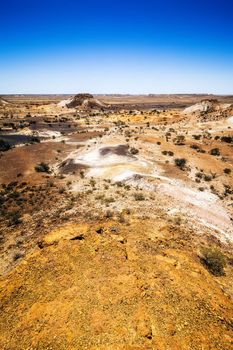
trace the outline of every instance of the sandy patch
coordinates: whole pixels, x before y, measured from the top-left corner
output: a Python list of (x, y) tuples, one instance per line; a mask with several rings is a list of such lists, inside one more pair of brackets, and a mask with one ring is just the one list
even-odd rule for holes
[(71, 97), (70, 99), (66, 99), (61, 101), (57, 104), (57, 106), (62, 107), (66, 107), (67, 104), (71, 103), (73, 99)]
[(121, 181), (135, 174), (140, 173), (152, 173), (153, 169), (151, 163), (130, 154), (127, 145), (106, 146), (102, 145), (85, 153), (76, 155), (73, 160), (74, 164), (79, 164), (84, 165), (89, 168), (86, 174), (87, 177), (95, 177), (108, 178), (114, 181)]
[(61, 136), (61, 132), (57, 131), (41, 130), (43, 131), (39, 131), (33, 132), (33, 135), (36, 136), (42, 137), (46, 138), (59, 137)]
[(21, 134), (34, 137), (50, 138), (55, 137), (59, 137), (61, 136), (61, 132), (57, 131), (46, 130), (46, 129), (38, 131), (39, 130), (32, 131), (32, 130), (28, 128), (26, 129), (26, 128), (19, 132)]
[(158, 190), (162, 193), (173, 198), (177, 202), (173, 202), (173, 204), (178, 206), (182, 211), (189, 212), (193, 218), (209, 228), (215, 229), (221, 233), (220, 239), (233, 241), (233, 230), (231, 221), (229, 216), (226, 210), (222, 206), (217, 196), (209, 192), (202, 192), (189, 188), (182, 183), (178, 186), (170, 183), (163, 183), (158, 186)]

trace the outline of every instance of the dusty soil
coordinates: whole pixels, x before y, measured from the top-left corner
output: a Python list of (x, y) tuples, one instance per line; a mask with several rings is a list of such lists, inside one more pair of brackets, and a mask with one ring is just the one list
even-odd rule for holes
[(213, 278), (200, 264), (192, 248), (184, 248), (188, 239), (183, 231), (183, 238), (171, 227), (164, 226), (163, 222), (157, 222), (157, 228), (153, 228), (153, 222), (146, 220), (142, 222), (134, 221), (126, 225), (110, 221), (101, 225), (101, 231), (99, 225), (68, 225), (54, 232), (44, 238), (44, 246), (27, 257), (1, 284), (2, 321), (0, 341), (1, 349), (158, 349), (231, 349), (231, 328), (232, 306), (227, 288), (227, 283), (232, 275), (220, 278)]

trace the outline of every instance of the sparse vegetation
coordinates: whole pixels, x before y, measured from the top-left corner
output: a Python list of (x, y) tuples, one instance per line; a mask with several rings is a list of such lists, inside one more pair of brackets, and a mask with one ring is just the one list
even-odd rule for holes
[(185, 170), (184, 169), (186, 165), (187, 161), (185, 158), (176, 158), (174, 161), (176, 166), (180, 168), (181, 170)]
[(9, 151), (7, 150), (11, 149), (11, 147), (9, 143), (1, 139), (0, 140), (0, 151), (2, 152)]
[(133, 155), (135, 155), (139, 153), (139, 150), (134, 147), (133, 146), (130, 150), (130, 153)]
[(180, 145), (178, 146), (185, 145), (185, 136), (183, 135), (179, 135), (173, 140), (175, 144), (176, 145)]
[(43, 172), (48, 173), (50, 172), (50, 168), (49, 165), (43, 162), (41, 162), (41, 163), (35, 166), (35, 171), (38, 172)]
[[(23, 102), (13, 118), (9, 112), (3, 116), (5, 122), (13, 121), (14, 127), (27, 136), (27, 145), (19, 144), (10, 151), (0, 153), (0, 242), (3, 254), (3, 263), (0, 268), (3, 273), (3, 316), (7, 326), (3, 330), (3, 341), (7, 340), (7, 347), (14, 348), (19, 343), (20, 348), (35, 346), (94, 347), (99, 345), (106, 349), (119, 345), (119, 329), (130, 346), (158, 346), (208, 347), (210, 343), (202, 343), (203, 339), (211, 341), (211, 346), (224, 349), (228, 338), (222, 336), (229, 326), (228, 313), (232, 306), (230, 299), (233, 258), (228, 243), (219, 241), (231, 236), (233, 185), (231, 173), (232, 167), (232, 143), (221, 140), (222, 135), (231, 135), (233, 130), (226, 130), (229, 122), (224, 115), (222, 121), (217, 124), (220, 136), (216, 139), (215, 120), (209, 121), (209, 114), (188, 116), (181, 113), (169, 96), (169, 108), (161, 107), (159, 111), (153, 111), (153, 97), (139, 97), (150, 101), (150, 108), (135, 104), (130, 111), (127, 103), (104, 112), (100, 110), (57, 108), (58, 97), (40, 97), (35, 105), (33, 95), (26, 106), (31, 116), (24, 123), (25, 107)], [(43, 305), (43, 312), (48, 314), (48, 332), (40, 332), (38, 337), (33, 335), (33, 330), (41, 330), (37, 315), (26, 312), (26, 322), (24, 316), (29, 302), (33, 311), (33, 301), (38, 302), (38, 294)], [(47, 131), (52, 136), (42, 142), (31, 144), (29, 135), (30, 124), (36, 135)], [(60, 304), (63, 295), (61, 315), (64, 320), (57, 329), (54, 312)], [(161, 333), (153, 322), (160, 319), (168, 329)], [(210, 156), (210, 150), (219, 147), (221, 153), (220, 157)], [(104, 96), (105, 101), (121, 101), (119, 96)], [(192, 98), (177, 96), (179, 106)], [(18, 333), (18, 325), (10, 321), (21, 319), (22, 332)], [(51, 280), (51, 275), (55, 282), (52, 289), (43, 281)], [(54, 142), (52, 134), (59, 131), (63, 135)], [(98, 293), (98, 302), (90, 303), (97, 289)], [(201, 245), (208, 247), (201, 249), (202, 253), (197, 257), (196, 251)], [(102, 333), (111, 335), (110, 344), (106, 342), (109, 337), (99, 337)], [(72, 329), (71, 344), (66, 343)], [(135, 301), (139, 301), (140, 309), (134, 307)], [(203, 330), (199, 344), (200, 324)], [(217, 337), (210, 337), (214, 328)], [(38, 121), (36, 125), (31, 125), (31, 119)], [(85, 313), (71, 312), (74, 308)], [(20, 260), (24, 254), (27, 258), (25, 262)], [(21, 338), (26, 337), (26, 341), (20, 345)], [(34, 169), (35, 165), (39, 166), (39, 174)], [(174, 145), (174, 138), (182, 145)], [(100, 344), (95, 344), (96, 333)], [(48, 98), (47, 105), (40, 102)], [(22, 131), (19, 122), (27, 129)], [(208, 248), (209, 244), (220, 248)], [(156, 297), (158, 286), (161, 293)], [(28, 321), (31, 325), (28, 333)]]
[(201, 249), (200, 253), (200, 257), (201, 261), (203, 264), (213, 275), (218, 276), (223, 276), (224, 274), (224, 268), (226, 265), (226, 259), (224, 255), (219, 250), (205, 247)]
[(210, 154), (214, 156), (220, 156), (220, 152), (219, 148), (214, 148), (210, 150)]
[(134, 193), (134, 199), (137, 201), (144, 201), (145, 199), (144, 195), (140, 193)]
[(20, 215), (19, 211), (12, 211), (14, 212), (10, 212), (8, 213), (9, 223), (10, 226), (15, 226), (20, 224), (21, 222)]
[(229, 168), (225, 168), (224, 171), (224, 173), (229, 175), (230, 173), (231, 175), (231, 169)]
[(222, 136), (221, 139), (222, 142), (231, 143), (233, 143), (233, 136)]

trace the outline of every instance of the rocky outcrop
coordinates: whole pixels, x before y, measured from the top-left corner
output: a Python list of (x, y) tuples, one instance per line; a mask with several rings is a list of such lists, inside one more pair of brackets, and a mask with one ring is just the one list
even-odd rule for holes
[(65, 100), (61, 101), (58, 105), (62, 107), (74, 108), (93, 109), (104, 109), (109, 107), (105, 104), (94, 98), (94, 96), (88, 93), (82, 93), (76, 95), (72, 98)]
[(221, 120), (233, 115), (233, 105), (224, 103), (220, 103), (218, 100), (214, 99), (204, 99), (204, 100), (184, 109), (182, 113), (184, 115), (191, 115), (197, 118), (201, 121)]
[(94, 98), (94, 96), (90, 94), (86, 93), (82, 93), (84, 94), (79, 94), (75, 95), (67, 105), (68, 108), (74, 108), (80, 106), (81, 106), (85, 103), (90, 100), (93, 100)]
[(0, 106), (8, 105), (9, 103), (0, 97)]
[(221, 104), (217, 101), (219, 100), (211, 99), (205, 99), (198, 103), (184, 109), (183, 114), (189, 114), (205, 112), (209, 112), (216, 111), (221, 109)]

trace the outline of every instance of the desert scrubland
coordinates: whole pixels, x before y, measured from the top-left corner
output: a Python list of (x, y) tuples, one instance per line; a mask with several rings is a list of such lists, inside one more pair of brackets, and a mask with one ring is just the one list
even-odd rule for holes
[(8, 95), (0, 97), (0, 223), (1, 275), (0, 290), (2, 321), (0, 328), (0, 349), (70, 349), (123, 349), (127, 350), (146, 349), (170, 350), (191, 349), (232, 349), (233, 283), (233, 96), (191, 95), (151, 95), (147, 96), (79, 94), (75, 96), (67, 95)]

